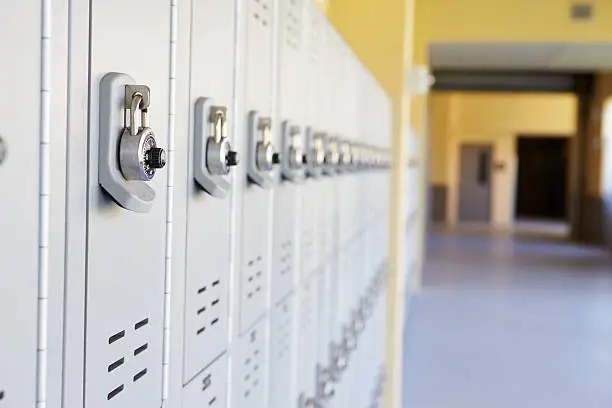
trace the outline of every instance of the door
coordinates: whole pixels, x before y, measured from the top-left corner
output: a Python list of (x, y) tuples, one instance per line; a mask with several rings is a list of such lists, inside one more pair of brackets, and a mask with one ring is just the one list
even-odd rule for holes
[(491, 162), (492, 150), (491, 146), (481, 145), (462, 145), (460, 153), (460, 174), (459, 215), (459, 222), (490, 222), (491, 183), (490, 181), (491, 169)]
[(534, 137), (526, 136), (518, 138), (517, 148), (519, 162), (517, 182), (516, 211), (517, 218), (565, 220), (567, 216), (568, 161), (569, 143), (567, 138), (545, 137)]

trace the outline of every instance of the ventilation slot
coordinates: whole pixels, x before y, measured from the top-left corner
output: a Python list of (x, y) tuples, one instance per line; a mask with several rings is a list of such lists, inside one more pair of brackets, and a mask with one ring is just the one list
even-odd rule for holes
[(217, 398), (215, 397), (214, 397), (210, 399), (208, 403), (209, 406), (211, 406), (216, 402)]
[(124, 337), (125, 337), (125, 331), (123, 330), (109, 337), (108, 342), (110, 344), (112, 344), (121, 339)]
[(140, 321), (135, 324), (135, 330), (137, 330), (145, 326), (149, 323), (149, 319), (147, 318), (144, 319)]
[(136, 356), (140, 354), (148, 349), (148, 342), (147, 344), (143, 344), (143, 345), (135, 349), (133, 354)]
[(3, 400), (5, 396), (5, 392), (4, 391), (0, 391), (0, 401), (1, 401)]
[(147, 374), (147, 370), (146, 368), (135, 374), (133, 378), (133, 382), (135, 382), (142, 378), (143, 377)]
[(197, 335), (199, 335), (203, 333), (205, 331), (206, 327), (203, 327), (197, 330)]
[(114, 362), (108, 366), (108, 370), (107, 370), (109, 373), (120, 367), (120, 366), (124, 364), (125, 360), (124, 358), (120, 358), (120, 359)]
[(110, 400), (115, 397), (124, 390), (124, 386), (123, 384), (121, 385), (110, 392), (107, 396), (107, 400)]

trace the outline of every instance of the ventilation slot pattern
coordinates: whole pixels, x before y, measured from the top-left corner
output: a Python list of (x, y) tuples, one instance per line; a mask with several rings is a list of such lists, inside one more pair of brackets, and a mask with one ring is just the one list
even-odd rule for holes
[(205, 280), (200, 277), (194, 277), (194, 281), (188, 283), (188, 294), (186, 315), (184, 356), (185, 360), (184, 371), (184, 383), (189, 382), (204, 368), (214, 360), (225, 350), (227, 341), (227, 281), (218, 274), (210, 275), (214, 270), (206, 271), (208, 275)]
[(301, 11), (299, 2), (293, 0), (287, 5), (287, 9), (285, 15), (285, 42), (288, 47), (297, 51), (301, 46), (301, 38), (302, 34), (301, 21)]
[(312, 274), (314, 270), (316, 263), (316, 247), (314, 238), (315, 234), (315, 231), (313, 227), (305, 227), (302, 232), (301, 241), (302, 239), (301, 253), (302, 265), (301, 272), (303, 280)]
[(242, 366), (240, 370), (242, 374), (243, 385), (241, 390), (242, 394), (241, 396), (246, 406), (259, 406), (260, 402), (258, 399), (263, 396), (263, 388), (261, 383), (264, 373), (264, 354), (263, 350), (264, 344), (263, 333), (256, 329), (252, 329), (243, 339)]
[(252, 14), (255, 22), (261, 24), (261, 26), (265, 28), (269, 26), (270, 22), (271, 12), (269, 3), (265, 0), (252, 0), (253, 11)]
[[(142, 364), (143, 360), (137, 357), (146, 351), (149, 347), (149, 342), (140, 343), (137, 338), (141, 336), (141, 332), (143, 332), (145, 327), (149, 324), (149, 319), (146, 318), (134, 323), (132, 339), (127, 339), (130, 333), (125, 330), (121, 330), (109, 336), (108, 343), (115, 354), (120, 352), (129, 344), (137, 343), (138, 345), (127, 355), (121, 356), (112, 361), (108, 361), (107, 370), (110, 378), (117, 379), (126, 374), (125, 371), (129, 372), (131, 366)], [(118, 398), (122, 392), (126, 391), (126, 384), (119, 384), (107, 393), (107, 400)], [(149, 369), (140, 367), (132, 377), (134, 383), (146, 375)]]
[(278, 359), (282, 359), (289, 356), (289, 354), (291, 343), (291, 337), (292, 321), (290, 308), (287, 303), (284, 303), (279, 306), (280, 311), (277, 315), (278, 322), (277, 323), (277, 332), (276, 334), (277, 338), (276, 351)]
[(282, 276), (280, 277), (290, 274), (293, 268), (293, 244), (291, 240), (287, 240), (281, 244), (281, 248), (279, 262), (279, 268), (278, 273)]
[(245, 299), (247, 304), (255, 298), (263, 295), (263, 285), (265, 284), (264, 269), (263, 271), (264, 266), (262, 256), (257, 256), (257, 257), (249, 261), (247, 265), (247, 274), (244, 293), (245, 293)]

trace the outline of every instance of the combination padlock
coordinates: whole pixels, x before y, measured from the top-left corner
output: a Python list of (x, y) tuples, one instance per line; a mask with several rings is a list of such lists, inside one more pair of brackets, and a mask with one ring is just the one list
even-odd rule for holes
[(271, 142), (271, 118), (260, 118), (258, 125), (258, 129), (262, 136), (260, 140), (257, 142), (255, 156), (257, 169), (262, 172), (272, 172), (273, 166), (280, 163), (280, 155), (275, 150)]
[[(155, 135), (149, 125), (148, 109), (150, 100), (150, 89), (146, 86), (138, 86), (126, 85), (125, 90), (125, 108), (130, 110), (130, 123), (124, 129), (120, 138), (119, 157), (119, 165), (122, 173), (126, 180), (133, 181), (151, 181), (155, 175), (156, 170), (164, 167), (166, 163), (166, 153), (164, 149), (157, 146)], [(137, 121), (137, 111), (141, 112), (140, 121)]]
[(304, 154), (302, 149), (301, 138), (301, 130), (299, 126), (290, 126), (288, 132), (288, 136), (290, 140), (290, 143), (288, 151), (288, 164), (290, 169), (297, 170), (301, 169), (307, 160)]
[(331, 169), (335, 169), (339, 163), (340, 157), (339, 147), (337, 139), (333, 138), (328, 140), (327, 150), (324, 159), (326, 165)]
[(226, 124), (227, 112), (227, 107), (212, 106), (210, 110), (209, 127), (209, 135), (206, 148), (206, 165), (209, 172), (213, 175), (228, 175), (230, 171), (231, 167), (235, 166), (239, 164), (239, 154), (232, 149), (231, 143), (227, 137), (227, 128)]

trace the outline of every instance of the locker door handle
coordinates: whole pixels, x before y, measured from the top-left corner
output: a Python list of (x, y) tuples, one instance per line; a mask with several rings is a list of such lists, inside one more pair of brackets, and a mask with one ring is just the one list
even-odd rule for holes
[(339, 141), (334, 137), (328, 137), (325, 134), (322, 139), (324, 143), (325, 147), (325, 160), (324, 158), (325, 166), (325, 174), (332, 175), (336, 173), (339, 167), (340, 161), (340, 152)]

